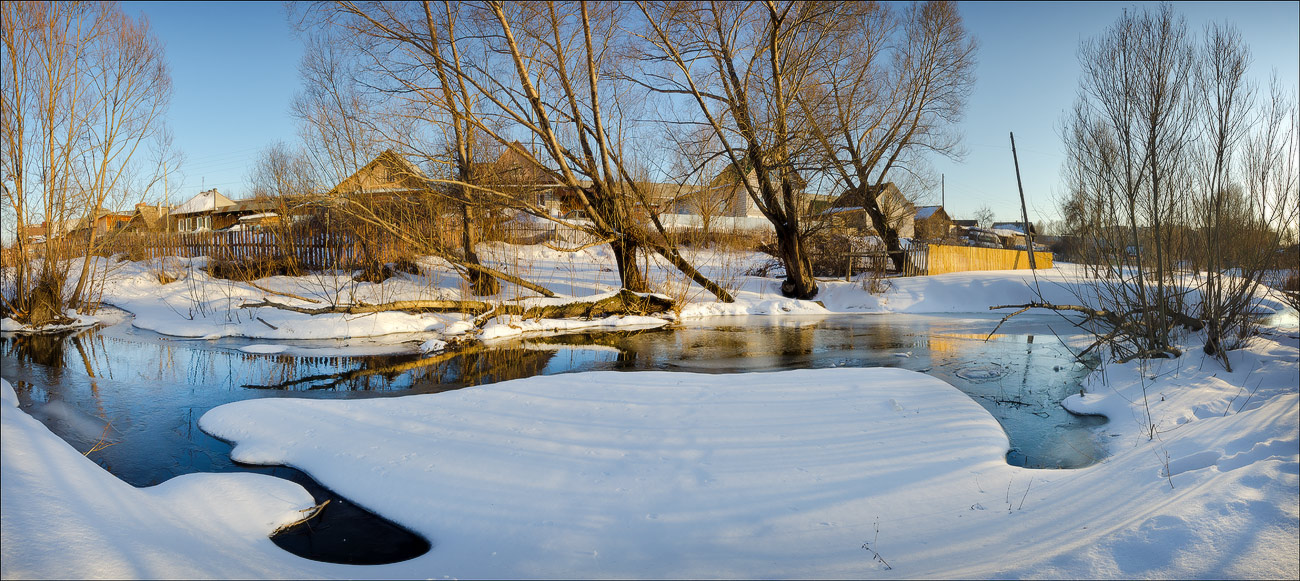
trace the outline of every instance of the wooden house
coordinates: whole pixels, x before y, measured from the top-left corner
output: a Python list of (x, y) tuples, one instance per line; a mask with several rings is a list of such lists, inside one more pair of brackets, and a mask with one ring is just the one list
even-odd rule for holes
[(923, 240), (940, 240), (946, 238), (953, 226), (953, 222), (942, 206), (925, 206), (917, 208), (914, 218), (914, 224), (915, 238)]
[(258, 198), (247, 200), (235, 200), (233, 205), (222, 208), (213, 213), (213, 223), (217, 230), (254, 230), (280, 223), (280, 216), (276, 211), (276, 205), (273, 200), (266, 198)]
[(171, 208), (162, 204), (152, 205), (145, 203), (140, 203), (135, 206), (135, 211), (125, 227), (126, 232), (165, 232), (168, 226), (167, 219)]
[(819, 215), (830, 220), (833, 226), (854, 230), (865, 236), (878, 235), (873, 224), (864, 207), (865, 201), (864, 195), (869, 195), (875, 198), (888, 223), (895, 229), (901, 238), (915, 238), (916, 208), (891, 181), (878, 187), (870, 186), (863, 191), (851, 192), (843, 194), (830, 203), (830, 207)]
[(111, 211), (102, 208), (95, 211), (93, 216), (88, 216), (78, 219), (67, 234), (67, 238), (84, 238), (93, 231), (96, 237), (101, 237), (107, 234), (119, 231), (126, 227), (133, 216), (133, 213)]
[(169, 228), (177, 232), (193, 232), (217, 230), (231, 225), (215, 218), (218, 211), (235, 205), (234, 201), (221, 194), (215, 188), (200, 193), (170, 211), (167, 218)]
[(381, 199), (387, 197), (426, 193), (434, 189), (435, 185), (420, 169), (408, 160), (390, 149), (386, 149), (374, 159), (342, 181), (328, 192), (328, 196), (346, 195), (351, 196), (363, 195), (373, 199)]

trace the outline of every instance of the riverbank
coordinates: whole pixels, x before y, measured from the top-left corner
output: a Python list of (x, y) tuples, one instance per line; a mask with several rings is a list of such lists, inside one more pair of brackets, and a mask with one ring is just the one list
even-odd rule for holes
[[(653, 261), (647, 271), (657, 293), (674, 301), (676, 310), (654, 316), (613, 316), (590, 319), (537, 319), (514, 316), (492, 317), (476, 328), (467, 315), (448, 313), (412, 313), (396, 311), (359, 314), (307, 314), (269, 307), (243, 308), (245, 304), (271, 301), (293, 307), (318, 308), (327, 305), (439, 300), (480, 300), (496, 304), (539, 305), (604, 296), (619, 290), (613, 260), (604, 246), (567, 254), (542, 246), (484, 245), (481, 253), (490, 264), (509, 269), (556, 292), (560, 298), (544, 299), (527, 290), (506, 283), (499, 294), (482, 298), (471, 295), (450, 264), (428, 256), (420, 261), (421, 274), (399, 273), (381, 283), (356, 282), (349, 273), (273, 276), (246, 283), (209, 276), (205, 258), (131, 262), (97, 258), (94, 267), (103, 273), (102, 302), (133, 313), (133, 326), (173, 337), (210, 339), (243, 337), (267, 340), (355, 339), (393, 335), (410, 335), (412, 353), (425, 341), (496, 340), (527, 335), (658, 327), (711, 316), (773, 316), (838, 313), (916, 313), (987, 312), (989, 305), (1027, 303), (1039, 298), (1060, 303), (1077, 303), (1081, 287), (1087, 283), (1082, 270), (1069, 265), (1038, 271), (988, 271), (870, 281), (864, 274), (853, 280), (822, 280), (816, 301), (800, 301), (780, 296), (780, 279), (744, 274), (760, 271), (772, 258), (758, 252), (687, 251), (703, 273), (732, 291), (736, 301), (722, 304), (698, 286), (689, 285), (672, 267)], [(16, 323), (5, 318), (0, 330), (20, 330)]]

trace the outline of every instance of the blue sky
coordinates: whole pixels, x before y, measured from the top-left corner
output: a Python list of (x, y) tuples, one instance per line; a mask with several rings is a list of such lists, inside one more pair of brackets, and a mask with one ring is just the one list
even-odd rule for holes
[[(1073, 104), (1078, 84), (1077, 48), (1081, 40), (1097, 35), (1117, 19), (1126, 7), (1156, 6), (1152, 3), (1112, 2), (1076, 3), (966, 2), (959, 8), (969, 29), (979, 42), (977, 81), (962, 128), (967, 155), (962, 161), (935, 160), (935, 168), (945, 176), (946, 206), (953, 217), (970, 218), (982, 204), (991, 207), (999, 220), (1019, 220), (1019, 205), (1008, 134), (1014, 131), (1031, 219), (1054, 219), (1061, 187), (1060, 168), (1063, 157), (1058, 128), (1063, 112)], [(290, 25), (283, 5), (272, 2), (227, 3), (123, 2), (123, 10), (132, 15), (144, 14), (164, 44), (175, 86), (168, 120), (177, 145), (185, 153), (181, 191), (170, 193), (174, 204), (212, 186), (233, 198), (247, 194), (246, 176), (258, 151), (277, 140), (293, 143), (299, 138), (289, 105), (299, 85), (298, 68), (303, 44)], [(1274, 68), (1286, 88), (1300, 86), (1300, 2), (1257, 3), (1191, 2), (1173, 4), (1197, 33), (1210, 21), (1226, 21), (1238, 27), (1254, 54), (1252, 72), (1263, 86)]]

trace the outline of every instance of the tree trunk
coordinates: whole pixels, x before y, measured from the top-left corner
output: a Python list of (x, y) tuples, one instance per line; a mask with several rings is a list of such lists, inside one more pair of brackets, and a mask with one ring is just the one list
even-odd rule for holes
[(650, 292), (647, 283), (636, 262), (638, 246), (634, 243), (625, 239), (617, 239), (609, 243), (614, 254), (621, 284), (623, 288), (636, 292)]
[[(461, 235), (463, 251), (466, 263), (482, 266), (474, 248), (474, 241), (471, 229), (471, 223), (470, 208), (466, 205), (461, 205), (462, 229)], [(500, 290), (500, 285), (496, 279), (479, 270), (468, 270), (467, 274), (474, 296), (488, 296), (498, 294)]]
[(817, 282), (813, 275), (810, 259), (802, 247), (802, 240), (797, 231), (787, 225), (777, 225), (777, 231), (778, 251), (786, 271), (786, 280), (782, 282), (781, 291), (785, 297), (806, 300), (814, 298), (818, 292)]

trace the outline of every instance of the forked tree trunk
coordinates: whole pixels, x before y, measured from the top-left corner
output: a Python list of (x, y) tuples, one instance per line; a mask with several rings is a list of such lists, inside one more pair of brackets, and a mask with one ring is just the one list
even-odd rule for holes
[[(474, 249), (474, 238), (472, 234), (470, 210), (467, 205), (461, 205), (462, 221), (462, 245), (466, 264), (482, 265)], [(475, 270), (468, 270), (467, 274), (473, 294), (477, 296), (488, 296), (498, 294), (500, 290), (500, 285), (496, 279), (481, 271)]]
[(609, 243), (615, 258), (621, 286), (625, 289), (637, 292), (650, 292), (647, 283), (636, 262), (638, 247), (630, 241), (617, 239)]
[(784, 296), (804, 300), (814, 299), (818, 292), (818, 287), (812, 271), (811, 262), (805, 248), (803, 248), (801, 238), (796, 230), (788, 227), (778, 227), (777, 231), (778, 251), (786, 271), (786, 280), (782, 282), (781, 291)]

